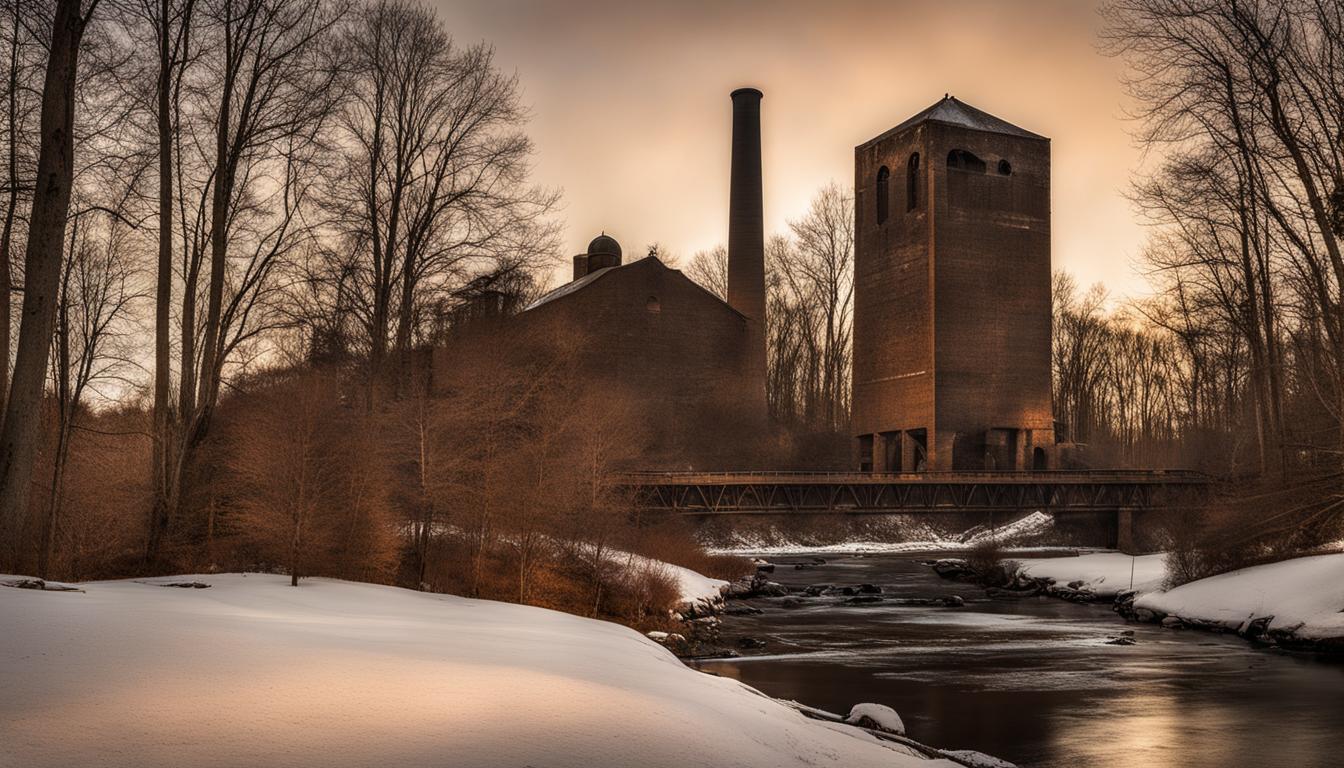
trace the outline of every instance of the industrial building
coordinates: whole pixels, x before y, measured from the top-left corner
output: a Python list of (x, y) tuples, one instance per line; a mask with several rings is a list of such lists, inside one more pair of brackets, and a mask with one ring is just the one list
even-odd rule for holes
[[(1050, 142), (949, 96), (855, 149), (855, 218), (852, 429), (858, 470), (898, 472), (1047, 469), (1055, 463), (1051, 377)], [(604, 233), (573, 259), (572, 279), (504, 321), (511, 332), (579, 338), (574, 354), (586, 384), (631, 405), (654, 439), (645, 468), (723, 468), (749, 459), (740, 449), (767, 432), (766, 297), (759, 90), (744, 88), (733, 92), (726, 302), (652, 256), (626, 263), (619, 242)], [(448, 348), (434, 351), (434, 367), (450, 364)]]
[(1051, 387), (1050, 140), (948, 97), (855, 149), (855, 268), (852, 426), (859, 469), (876, 472), (1045, 469), (1051, 465), (1054, 442)]
[[(621, 245), (605, 232), (592, 240), (585, 252), (573, 257), (572, 280), (542, 296), (519, 313), (492, 325), (501, 339), (551, 337), (572, 341), (576, 366), (586, 384), (637, 413), (651, 444), (640, 460), (643, 468), (696, 468), (742, 460), (742, 447), (766, 432), (765, 286), (759, 90), (745, 88), (733, 92), (728, 282), (727, 302), (652, 256), (625, 263)], [(452, 344), (433, 350), (433, 368), (452, 365)]]

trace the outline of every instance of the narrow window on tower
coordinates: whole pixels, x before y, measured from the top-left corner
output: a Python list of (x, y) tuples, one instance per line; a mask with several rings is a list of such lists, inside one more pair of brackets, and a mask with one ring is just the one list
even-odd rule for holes
[(907, 165), (907, 197), (907, 211), (911, 211), (916, 209), (918, 205), (919, 175), (920, 158), (918, 153), (914, 153), (910, 155)]
[(876, 219), (879, 226), (887, 220), (889, 213), (889, 183), (890, 171), (884, 164), (878, 171), (876, 182)]

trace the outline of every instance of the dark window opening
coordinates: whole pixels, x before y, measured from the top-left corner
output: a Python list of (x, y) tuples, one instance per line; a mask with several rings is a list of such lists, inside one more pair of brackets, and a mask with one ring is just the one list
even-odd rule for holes
[(918, 153), (913, 153), (909, 158), (907, 165), (907, 211), (913, 211), (918, 205), (919, 173), (920, 159)]
[(1048, 469), (1048, 463), (1046, 454), (1043, 448), (1037, 446), (1033, 451), (1032, 470), (1042, 471)]
[(1012, 167), (1009, 161), (1005, 159), (1000, 159), (997, 165), (998, 174), (1007, 176), (1012, 174)]
[(870, 434), (859, 436), (859, 466), (861, 472), (873, 472), (873, 458), (874, 436)]
[(889, 213), (889, 183), (890, 171), (884, 164), (878, 171), (876, 182), (876, 219), (879, 226), (887, 220)]
[(661, 313), (661, 305), (659, 299), (655, 296), (649, 296), (646, 302), (646, 310), (651, 313)]
[(976, 173), (985, 173), (987, 167), (985, 162), (971, 152), (960, 149), (953, 149), (948, 153), (947, 164), (949, 169), (953, 169)]
[(902, 447), (901, 432), (881, 432), (882, 446), (882, 463), (880, 467), (875, 467), (875, 471), (894, 472), (902, 471), (901, 451)]
[(927, 429), (922, 428), (905, 431), (905, 437), (909, 442), (908, 449), (911, 455), (911, 465), (908, 471), (912, 471), (922, 473), (928, 471), (928, 454)]

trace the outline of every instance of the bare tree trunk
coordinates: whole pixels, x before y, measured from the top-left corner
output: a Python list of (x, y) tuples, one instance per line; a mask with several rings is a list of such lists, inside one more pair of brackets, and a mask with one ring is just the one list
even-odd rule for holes
[(172, 298), (172, 218), (173, 196), (172, 171), (173, 165), (171, 104), (170, 91), (172, 83), (170, 0), (161, 0), (159, 24), (159, 74), (157, 82), (157, 125), (159, 152), (158, 255), (156, 282), (154, 398), (153, 411), (154, 420), (152, 466), (153, 497), (146, 558), (150, 563), (157, 560), (168, 525), (169, 515), (168, 484), (168, 447), (170, 443), (169, 393), (171, 372), (170, 367), (170, 305)]
[(25, 259), (26, 270), (22, 319), (12, 387), (8, 398), (0, 446), (0, 520), (10, 524), (10, 548), (17, 554), (18, 539), (28, 505), (36, 444), (39, 434), (41, 400), (50, 351), (74, 167), (74, 102), (79, 46), (88, 19), (80, 14), (80, 0), (57, 0), (43, 92), (39, 157)]
[[(54, 557), (55, 542), (60, 510), (60, 500), (65, 465), (68, 452), (70, 425), (73, 415), (73, 408), (69, 375), (70, 369), (69, 284), (71, 266), (68, 262), (63, 275), (58, 305), (56, 380), (56, 408), (58, 416), (57, 439), (53, 464), (51, 485), (43, 527), (42, 542), (39, 556), (38, 575), (42, 578), (49, 578), (51, 563)], [(78, 246), (78, 218), (75, 218), (70, 247), (72, 255)]]
[[(20, 6), (16, 1), (13, 6), (9, 59), (9, 75), (7, 85), (7, 110), (8, 134), (7, 154), (8, 166), (8, 192), (3, 223), (0, 227), (0, 419), (2, 419), (10, 381), (9, 359), (11, 354), (12, 288), (13, 283), (11, 245), (15, 215), (19, 194), (17, 146), (19, 129), (18, 120), (18, 90), (19, 86), (18, 61), (20, 21), (19, 10)], [(0, 520), (0, 530), (4, 521)]]
[[(216, 128), (216, 162), (211, 204), (210, 253), (210, 272), (208, 285), (206, 322), (203, 331), (202, 359), (197, 396), (197, 415), (191, 427), (193, 432), (200, 432), (208, 422), (216, 398), (218, 378), (222, 305), (227, 253), (227, 228), (232, 185), (232, 174), (229, 136), (233, 83), (227, 80), (223, 86), (218, 122)], [(232, 52), (232, 27), (225, 25), (226, 45)]]

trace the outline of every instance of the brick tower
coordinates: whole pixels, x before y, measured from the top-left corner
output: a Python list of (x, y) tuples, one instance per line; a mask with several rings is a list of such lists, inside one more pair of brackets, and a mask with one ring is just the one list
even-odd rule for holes
[(855, 149), (855, 272), (852, 429), (857, 443), (858, 466), (865, 471), (979, 470), (1044, 469), (1051, 465), (1054, 441), (1051, 390), (1050, 141), (949, 97)]

